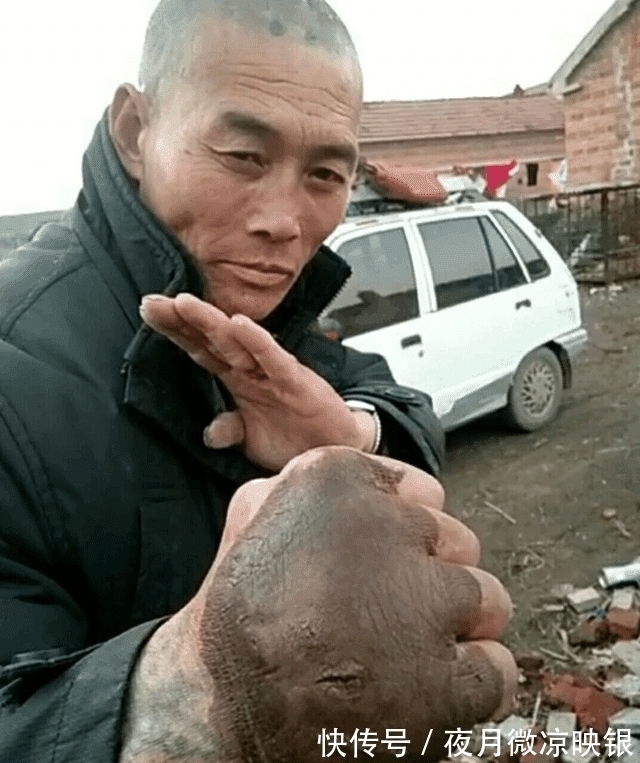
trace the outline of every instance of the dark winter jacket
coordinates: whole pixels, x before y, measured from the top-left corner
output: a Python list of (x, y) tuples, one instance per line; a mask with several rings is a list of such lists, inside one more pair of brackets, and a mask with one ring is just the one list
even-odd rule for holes
[[(75, 207), (58, 223), (45, 226), (29, 244), (0, 260), (0, 763), (111, 763), (117, 760), (125, 693), (131, 671), (142, 645), (164, 618), (180, 609), (197, 590), (216, 552), (230, 497), (241, 482), (265, 474), (234, 449), (213, 452), (203, 445), (202, 429), (231, 403), (226, 392), (169, 341), (141, 326), (138, 309), (141, 296), (152, 292), (201, 294), (201, 280), (178, 243), (144, 207), (116, 156), (103, 118), (83, 161), (84, 186)], [(442, 433), (424, 395), (396, 385), (382, 357), (359, 354), (308, 329), (350, 274), (346, 264), (326, 248), (320, 249), (284, 302), (265, 323), (283, 346), (329, 381), (343, 397), (373, 402), (379, 410), (389, 454), (437, 474), (442, 454)]]

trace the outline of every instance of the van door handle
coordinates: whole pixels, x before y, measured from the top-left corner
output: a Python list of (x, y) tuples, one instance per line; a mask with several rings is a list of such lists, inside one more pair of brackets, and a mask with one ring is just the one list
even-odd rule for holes
[(404, 349), (418, 344), (422, 344), (422, 339), (420, 335), (416, 334), (405, 338), (401, 340), (401, 347)]
[(524, 300), (516, 303), (515, 307), (517, 311), (518, 310), (523, 307), (526, 307), (531, 308), (532, 305), (531, 300), (527, 299)]

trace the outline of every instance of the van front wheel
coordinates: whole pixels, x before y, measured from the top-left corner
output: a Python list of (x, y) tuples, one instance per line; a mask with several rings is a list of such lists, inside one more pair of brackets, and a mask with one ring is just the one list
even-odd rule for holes
[(541, 347), (528, 354), (521, 362), (514, 376), (513, 384), (509, 393), (509, 401), (506, 411), (507, 420), (510, 426), (521, 431), (532, 432), (544, 426), (556, 416), (560, 403), (563, 387), (563, 375), (560, 363), (556, 355), (548, 347)]

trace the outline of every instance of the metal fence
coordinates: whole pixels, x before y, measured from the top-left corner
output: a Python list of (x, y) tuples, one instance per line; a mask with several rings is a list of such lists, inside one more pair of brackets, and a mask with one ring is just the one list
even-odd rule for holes
[(569, 265), (579, 280), (597, 283), (609, 283), (614, 281), (640, 277), (640, 184), (594, 188), (551, 196), (543, 196), (524, 199), (517, 203), (518, 207), (541, 231), (551, 242)]

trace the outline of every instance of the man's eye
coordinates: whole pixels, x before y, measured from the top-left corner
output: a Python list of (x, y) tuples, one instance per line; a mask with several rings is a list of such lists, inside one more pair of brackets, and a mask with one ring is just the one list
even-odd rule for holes
[(345, 177), (334, 171), (328, 168), (319, 168), (313, 171), (314, 178), (318, 179), (324, 182), (331, 182), (340, 184), (344, 184), (346, 182)]
[(260, 155), (253, 152), (245, 152), (237, 151), (235, 152), (229, 152), (228, 155), (231, 159), (244, 163), (250, 164), (254, 164), (261, 167), (263, 163)]

